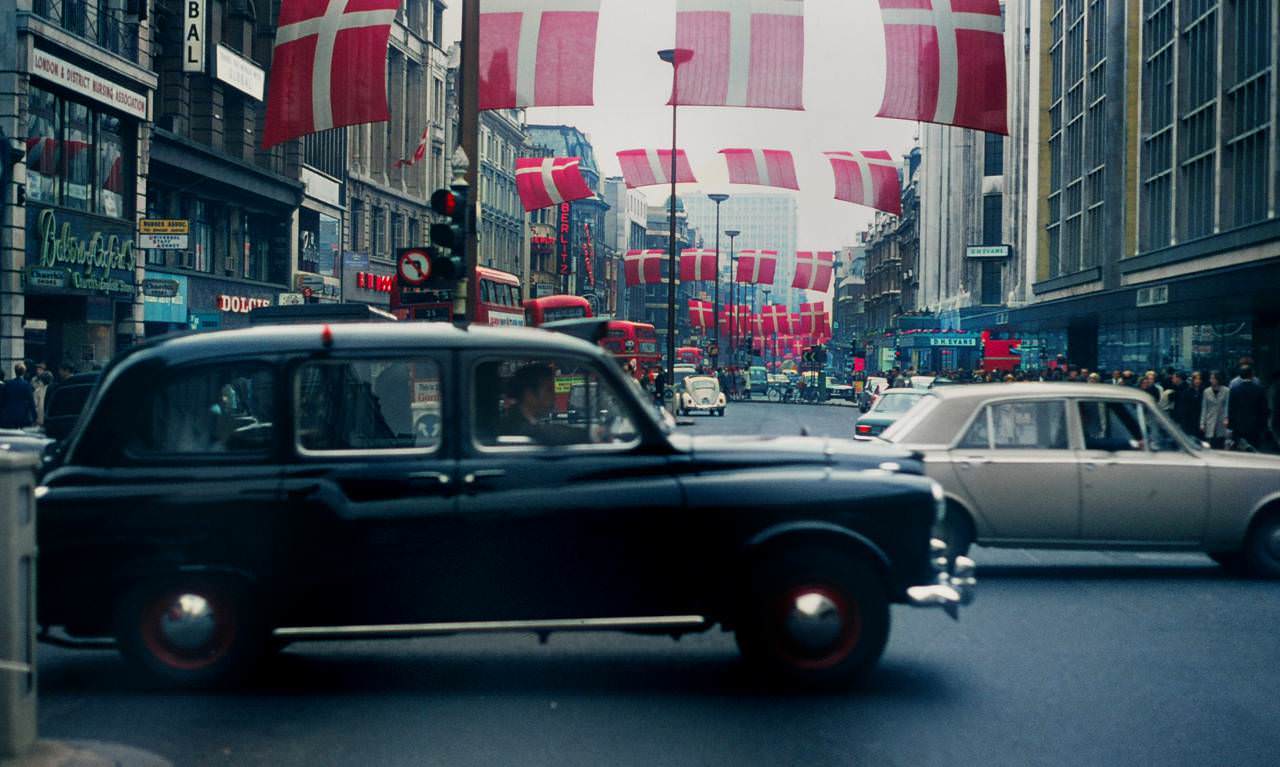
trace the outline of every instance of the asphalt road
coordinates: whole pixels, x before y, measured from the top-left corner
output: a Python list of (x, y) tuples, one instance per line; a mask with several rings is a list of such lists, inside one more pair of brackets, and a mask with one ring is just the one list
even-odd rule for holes
[[(891, 638), (882, 663), (864, 690), (832, 695), (789, 695), (761, 687), (742, 672), (731, 636), (715, 631), (680, 640), (620, 635), (554, 635), (544, 647), (527, 635), (293, 646), (249, 689), (213, 694), (158, 692), (140, 688), (111, 653), (41, 649), (41, 736), (113, 742), (152, 752), (181, 765), (913, 765), (1274, 765), (1280, 745), (1280, 584), (1232, 579), (1200, 555), (1067, 553), (978, 549), (979, 598), (955, 624), (939, 612), (894, 607)], [(690, 431), (712, 431), (844, 433), (856, 410), (743, 403), (723, 418), (696, 417)]]

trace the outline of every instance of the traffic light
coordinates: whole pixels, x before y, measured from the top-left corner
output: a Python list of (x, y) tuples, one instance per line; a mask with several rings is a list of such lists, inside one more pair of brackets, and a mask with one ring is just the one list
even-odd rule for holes
[(430, 202), (431, 208), (435, 213), (450, 218), (448, 223), (433, 223), (430, 228), (431, 247), (428, 251), (430, 257), (432, 278), (450, 282), (462, 278), (466, 269), (466, 246), (472, 214), (469, 202), (468, 187), (464, 184), (458, 184), (449, 189), (439, 189), (432, 193)]

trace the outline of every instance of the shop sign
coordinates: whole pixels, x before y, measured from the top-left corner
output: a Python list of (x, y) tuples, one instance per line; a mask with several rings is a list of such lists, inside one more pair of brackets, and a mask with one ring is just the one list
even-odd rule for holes
[(62, 86), (76, 93), (112, 107), (141, 120), (148, 120), (148, 103), (146, 95), (125, 88), (102, 78), (81, 67), (68, 63), (62, 59), (44, 52), (37, 48), (32, 48), (29, 66), (32, 74)]
[(157, 234), (182, 235), (189, 234), (190, 226), (189, 221), (184, 219), (143, 219), (138, 221), (138, 233), (143, 234)]
[(246, 314), (255, 309), (269, 306), (273, 303), (270, 298), (265, 298), (220, 294), (216, 297), (218, 309), (223, 312)]
[(976, 347), (979, 339), (971, 337), (931, 337), (929, 340), (929, 346), (934, 347)]
[(28, 245), (27, 250), (27, 285), (32, 288), (81, 291), (91, 293), (133, 294), (135, 290), (135, 259), (132, 227), (126, 222), (29, 204), (27, 210)]
[(356, 272), (356, 286), (362, 289), (385, 293), (390, 293), (394, 282), (394, 277), (390, 275), (375, 274), (370, 272)]
[(368, 254), (345, 251), (342, 257), (343, 269), (365, 269), (369, 268), (369, 258)]
[(192, 312), (189, 317), (188, 323), (191, 330), (210, 330), (219, 328), (221, 325), (221, 316), (216, 312)]
[(144, 308), (144, 320), (149, 322), (188, 323), (187, 309), (188, 287), (187, 276), (149, 273), (142, 283), (142, 289)]
[(189, 246), (189, 236), (185, 234), (139, 234), (137, 238), (138, 248), (145, 250), (187, 250)]
[(977, 259), (1004, 258), (1008, 257), (1011, 253), (1011, 246), (1007, 245), (986, 245), (982, 246), (968, 246), (966, 249), (966, 257)]
[(1169, 300), (1169, 290), (1167, 284), (1139, 288), (1136, 294), (1136, 306), (1140, 308), (1167, 304)]
[(183, 72), (194, 73), (203, 73), (205, 69), (205, 52), (206, 48), (204, 42), (205, 31), (204, 10), (204, 0), (182, 0), (185, 7), (184, 14), (183, 31), (184, 49)]
[(572, 258), (570, 252), (570, 236), (571, 232), (570, 219), (571, 206), (568, 202), (560, 204), (560, 215), (557, 239), (558, 257), (558, 275), (568, 275), (572, 273)]
[(278, 296), (278, 306), (293, 306), (305, 304), (305, 298), (302, 293), (280, 293)]
[(259, 101), (263, 99), (265, 83), (265, 73), (263, 69), (219, 42), (216, 49), (215, 74), (217, 79)]

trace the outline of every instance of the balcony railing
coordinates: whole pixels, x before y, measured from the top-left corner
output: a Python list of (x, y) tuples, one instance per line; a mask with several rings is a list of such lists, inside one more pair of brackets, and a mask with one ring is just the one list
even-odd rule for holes
[(73, 34), (90, 41), (128, 60), (136, 63), (138, 59), (138, 22), (127, 15), (122, 2), (109, 0), (33, 0), (33, 12)]

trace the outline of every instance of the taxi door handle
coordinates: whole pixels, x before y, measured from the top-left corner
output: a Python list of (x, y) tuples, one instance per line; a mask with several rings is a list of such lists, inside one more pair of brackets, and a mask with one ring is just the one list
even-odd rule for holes
[(990, 458), (982, 457), (965, 457), (960, 460), (962, 467), (967, 468), (971, 468), (976, 465), (985, 465), (991, 462)]
[(448, 485), (451, 480), (450, 476), (441, 472), (431, 471), (416, 471), (408, 473), (407, 478), (414, 480), (431, 480), (437, 482), (442, 485)]
[(474, 485), (480, 480), (484, 479), (499, 478), (505, 476), (507, 472), (502, 469), (478, 469), (464, 475), (463, 480), (464, 484), (469, 485)]

